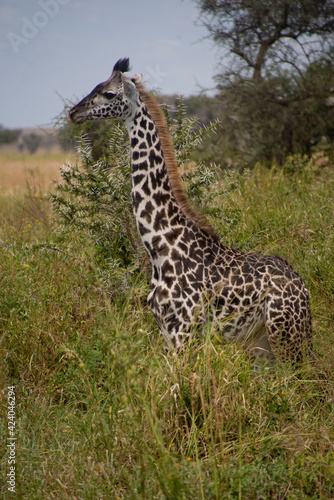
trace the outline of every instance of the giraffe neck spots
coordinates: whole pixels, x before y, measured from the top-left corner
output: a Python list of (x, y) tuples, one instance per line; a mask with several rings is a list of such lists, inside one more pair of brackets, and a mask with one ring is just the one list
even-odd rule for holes
[(179, 235), (182, 231), (182, 227), (185, 223), (185, 218), (175, 199), (168, 176), (165, 159), (157, 129), (144, 103), (140, 102), (136, 113), (128, 127), (132, 152), (132, 201), (138, 229), (146, 249), (152, 262), (169, 254), (169, 245), (165, 233), (170, 233), (171, 229), (175, 227), (179, 228)]

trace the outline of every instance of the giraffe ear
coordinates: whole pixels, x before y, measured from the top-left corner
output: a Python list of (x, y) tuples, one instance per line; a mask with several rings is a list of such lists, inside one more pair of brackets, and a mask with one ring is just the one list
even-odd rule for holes
[(121, 73), (121, 77), (124, 89), (124, 92), (126, 95), (130, 100), (135, 99), (138, 92), (134, 83), (133, 80), (126, 76), (122, 74)]
[(131, 81), (136, 84), (142, 82), (142, 74), (138, 73), (139, 74), (136, 74), (131, 77)]

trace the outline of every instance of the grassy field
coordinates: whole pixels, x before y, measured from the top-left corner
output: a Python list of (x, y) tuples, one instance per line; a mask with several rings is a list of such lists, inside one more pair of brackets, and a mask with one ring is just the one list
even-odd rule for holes
[(0, 190), (13, 193), (19, 191), (24, 192), (29, 185), (33, 185), (35, 189), (46, 191), (50, 186), (50, 179), (59, 179), (59, 167), (66, 159), (70, 159), (74, 156), (72, 154), (58, 153), (51, 154), (43, 153), (31, 155), (25, 152), (16, 154), (10, 153), (4, 154), (0, 154)]
[[(225, 217), (219, 230), (226, 244), (248, 251), (279, 254), (287, 258), (300, 273), (310, 291), (314, 330), (316, 361), (296, 369), (280, 364), (263, 374), (253, 373), (243, 352), (236, 346), (223, 346), (210, 332), (181, 355), (166, 354), (156, 325), (146, 303), (148, 284), (144, 276), (133, 274), (126, 294), (117, 294), (101, 277), (95, 263), (93, 245), (75, 233), (66, 238), (59, 231), (48, 200), (46, 177), (57, 175), (53, 168), (60, 159), (24, 167), (30, 171), (29, 189), (15, 190), (18, 178), (25, 185), (20, 173), (9, 182), (10, 159), (0, 161), (0, 178), (8, 182), (0, 192), (0, 325), (1, 434), (5, 438), (1, 446), (1, 476), (0, 489), (2, 498), (45, 499), (190, 499), (334, 499), (334, 166), (313, 166), (299, 172), (277, 171), (258, 167), (242, 184), (222, 197)], [(14, 452), (15, 494), (9, 491), (10, 460)], [(7, 448), (14, 420), (15, 450)], [(43, 169), (43, 182), (38, 181), (39, 173), (48, 162), (53, 175)], [(15, 407), (11, 406), (8, 387), (13, 387)]]

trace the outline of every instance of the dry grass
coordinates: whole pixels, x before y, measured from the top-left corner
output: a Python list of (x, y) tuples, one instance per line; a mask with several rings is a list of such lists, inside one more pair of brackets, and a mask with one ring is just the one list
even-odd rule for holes
[(59, 167), (67, 160), (73, 160), (73, 154), (67, 153), (38, 153), (33, 155), (25, 153), (4, 153), (0, 155), (0, 188), (2, 191), (11, 192), (17, 191), (22, 192), (26, 190), (28, 184), (32, 182), (37, 185), (42, 192), (50, 189), (50, 181), (54, 179), (59, 180)]

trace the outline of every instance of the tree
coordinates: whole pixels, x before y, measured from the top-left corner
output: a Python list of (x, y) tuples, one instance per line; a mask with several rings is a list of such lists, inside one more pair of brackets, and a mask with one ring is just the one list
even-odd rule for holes
[(41, 137), (38, 135), (34, 133), (29, 133), (31, 134), (24, 135), (22, 138), (24, 145), (28, 150), (31, 154), (35, 153), (40, 145), (41, 143)]
[(0, 145), (5, 144), (9, 144), (15, 142), (18, 138), (20, 134), (21, 130), (15, 130), (7, 129), (0, 125)]
[(223, 109), (222, 119), (230, 145), (229, 154), (246, 156), (250, 160), (276, 157), (281, 161), (287, 153), (309, 153), (313, 139), (326, 134), (333, 120), (333, 107), (328, 105), (333, 84), (334, 48), (334, 0), (211, 0), (197, 0), (200, 11), (200, 21), (209, 29), (209, 35), (222, 48), (221, 71), (216, 77), (220, 91), (219, 99)]

